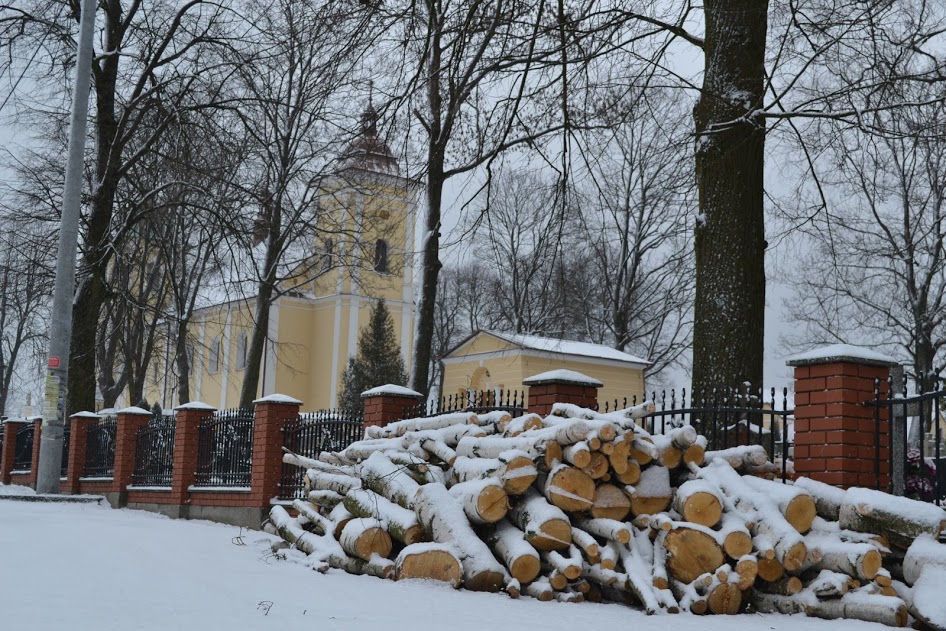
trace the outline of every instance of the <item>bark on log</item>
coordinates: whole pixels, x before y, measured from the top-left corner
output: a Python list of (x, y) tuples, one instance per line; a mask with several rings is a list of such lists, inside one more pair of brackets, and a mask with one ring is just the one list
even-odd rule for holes
[(722, 460), (726, 462), (734, 469), (738, 471), (743, 469), (746, 466), (758, 466), (764, 464), (768, 459), (767, 454), (762, 446), (758, 445), (747, 445), (734, 447), (722, 450), (705, 452), (704, 459), (704, 464), (709, 465), (718, 460)]
[(787, 521), (800, 533), (805, 534), (811, 529), (813, 521), (817, 514), (815, 501), (811, 495), (802, 488), (752, 476), (747, 476), (742, 479), (750, 488), (769, 497), (776, 505)]
[(540, 558), (534, 547), (524, 540), (524, 533), (508, 521), (501, 521), (490, 537), (490, 543), (498, 556), (509, 570), (510, 575), (524, 585), (534, 580), (539, 574), (541, 567)]
[(328, 490), (313, 490), (308, 492), (307, 497), (308, 501), (320, 507), (330, 510), (334, 508), (338, 504), (343, 501), (344, 496), (334, 491)]
[(313, 469), (309, 469), (305, 474), (304, 479), (310, 489), (332, 491), (341, 495), (345, 495), (348, 491), (362, 487), (362, 481), (357, 477), (339, 474), (327, 473)]
[(357, 489), (349, 492), (343, 500), (345, 508), (353, 515), (357, 517), (378, 519), (393, 538), (407, 545), (426, 541), (426, 534), (423, 527), (419, 522), (415, 512), (405, 508), (372, 491), (365, 489)]
[(937, 538), (946, 525), (946, 511), (932, 504), (889, 495), (883, 492), (860, 488), (853, 488), (846, 491), (845, 500), (839, 511), (839, 524), (841, 528), (882, 535), (890, 544), (907, 549), (917, 537), (925, 533)]
[(631, 533), (627, 525), (621, 522), (615, 520), (600, 518), (576, 518), (574, 524), (577, 528), (581, 529), (590, 534), (623, 544), (627, 544), (631, 538)]
[(538, 550), (542, 551), (562, 549), (567, 548), (571, 543), (571, 532), (572, 528), (568, 518), (562, 510), (547, 502), (533, 487), (525, 494), (520, 502), (513, 506), (509, 513), (510, 520), (518, 526), (525, 534), (525, 538)]
[(415, 508), (419, 519), (435, 542), (453, 545), (459, 554), (463, 568), (464, 586), (472, 591), (498, 591), (503, 587), (507, 574), (502, 565), (496, 560), (488, 547), (473, 531), (460, 504), (442, 484), (428, 484), (419, 488), (414, 499)]
[(901, 599), (878, 596), (867, 599), (852, 592), (839, 599), (819, 600), (812, 595), (806, 598), (806, 592), (793, 596), (782, 596), (752, 591), (752, 601), (761, 613), (804, 613), (810, 616), (828, 619), (844, 618), (874, 622), (897, 627), (906, 626), (909, 617), (906, 606)]
[(915, 584), (924, 568), (928, 565), (946, 567), (946, 546), (940, 543), (930, 535), (924, 534), (916, 538), (906, 552), (903, 560), (902, 571), (905, 582), (911, 586)]
[(882, 558), (878, 550), (873, 545), (865, 543), (851, 543), (840, 541), (828, 535), (810, 535), (805, 539), (808, 546), (815, 549), (820, 553), (812, 566), (817, 569), (824, 569), (843, 573), (867, 581), (873, 580), (882, 566)]
[(381, 452), (375, 452), (361, 466), (361, 478), (363, 486), (385, 497), (395, 503), (407, 509), (413, 509), (413, 498), (421, 486), (399, 466), (395, 464)]

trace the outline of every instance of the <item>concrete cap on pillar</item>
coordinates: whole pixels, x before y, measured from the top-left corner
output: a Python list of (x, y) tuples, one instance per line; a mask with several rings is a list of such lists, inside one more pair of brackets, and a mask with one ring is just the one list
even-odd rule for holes
[(119, 409), (115, 414), (124, 415), (129, 415), (152, 416), (151, 412), (142, 408), (135, 406)]
[(599, 387), (603, 386), (603, 382), (575, 371), (564, 369), (559, 369), (538, 374), (523, 380), (523, 385), (532, 386), (551, 384), (563, 384), (593, 387)]
[(262, 404), (269, 403), (273, 404), (296, 405), (302, 405), (302, 401), (286, 395), (278, 394), (272, 394), (253, 401), (254, 404)]
[(844, 344), (836, 344), (817, 348), (810, 351), (789, 357), (785, 364), (793, 367), (842, 362), (874, 366), (895, 366), (901, 364), (895, 358), (867, 348)]
[(173, 409), (176, 411), (183, 410), (212, 411), (214, 411), (218, 408), (202, 402), (197, 401), (194, 401), (177, 406)]
[(424, 397), (422, 394), (403, 386), (391, 384), (387, 384), (367, 390), (361, 393), (361, 398), (380, 396), (412, 398), (416, 399)]

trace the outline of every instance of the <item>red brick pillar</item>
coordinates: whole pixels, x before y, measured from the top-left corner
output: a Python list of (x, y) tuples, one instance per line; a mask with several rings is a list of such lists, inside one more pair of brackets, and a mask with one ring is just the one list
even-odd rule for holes
[(180, 506), (189, 505), (190, 497), (189, 487), (195, 482), (198, 454), (198, 427), (201, 420), (213, 414), (216, 409), (212, 406), (199, 402), (191, 402), (175, 408), (176, 418), (171, 496), (172, 502)]
[(366, 431), (368, 427), (375, 426), (382, 427), (391, 422), (403, 419), (414, 411), (423, 398), (422, 394), (404, 387), (391, 384), (387, 384), (365, 391), (361, 395), (364, 406), (363, 424)]
[(0, 483), (5, 484), (10, 484), (11, 480), (10, 472), (12, 471), (15, 454), (15, 448), (16, 434), (23, 423), (19, 421), (7, 420), (2, 424), (3, 437), (2, 454), (0, 454)]
[(79, 412), (70, 417), (70, 432), (67, 477), (65, 484), (61, 485), (61, 490), (65, 493), (77, 494), (80, 490), (80, 479), (83, 475), (84, 471), (88, 428), (100, 420), (99, 415), (89, 412)]
[(31, 467), (30, 484), (35, 490), (38, 477), (40, 452), (41, 443), (42, 425), (43, 420), (42, 417), (35, 417), (33, 420), (33, 430), (34, 430), (31, 461)]
[(833, 345), (793, 357), (786, 364), (794, 367), (795, 397), (794, 467), (797, 474), (842, 487), (858, 486), (888, 489), (890, 476), (890, 432), (887, 406), (881, 406), (879, 413), (875, 406), (864, 402), (875, 400), (875, 379), (880, 379), (880, 396), (886, 398), (890, 367), (898, 364), (895, 360), (870, 350), (846, 345)]
[(274, 394), (254, 401), (255, 409), (251, 480), (251, 496), (255, 504), (263, 508), (269, 507), (271, 499), (279, 495), (279, 487), (282, 477), (282, 449), (284, 442), (283, 426), (297, 420), (302, 402), (284, 395)]
[(555, 370), (536, 375), (523, 380), (523, 384), (529, 388), (528, 399), (528, 412), (545, 416), (550, 414), (554, 403), (568, 403), (588, 408), (594, 408), (597, 404), (597, 390), (604, 384), (595, 379), (571, 370)]
[(117, 411), (115, 455), (113, 479), (113, 492), (119, 493), (118, 506), (125, 506), (127, 502), (127, 488), (132, 482), (132, 476), (134, 472), (138, 430), (147, 426), (152, 414), (147, 410), (137, 407), (130, 407)]

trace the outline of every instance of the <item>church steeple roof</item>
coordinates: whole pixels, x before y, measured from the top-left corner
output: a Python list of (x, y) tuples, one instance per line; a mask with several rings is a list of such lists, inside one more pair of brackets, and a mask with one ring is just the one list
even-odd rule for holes
[(377, 123), (378, 119), (378, 114), (369, 97), (369, 102), (361, 116), (359, 134), (348, 146), (340, 157), (341, 169), (355, 168), (390, 175), (399, 175), (399, 169), (396, 159), (387, 144), (378, 135)]

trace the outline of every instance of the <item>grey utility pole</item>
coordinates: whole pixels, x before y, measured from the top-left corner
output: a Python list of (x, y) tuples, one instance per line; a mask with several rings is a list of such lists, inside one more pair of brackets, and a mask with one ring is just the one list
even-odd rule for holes
[(49, 351), (36, 491), (40, 493), (59, 493), (59, 488), (65, 418), (65, 408), (75, 283), (77, 239), (80, 215), (80, 201), (87, 120), (96, 7), (96, 0), (82, 0), (74, 95), (71, 115), (67, 164), (65, 174), (62, 216), (58, 246), (58, 256), (51, 318)]

